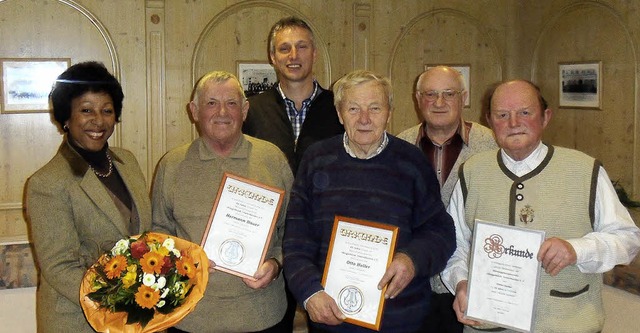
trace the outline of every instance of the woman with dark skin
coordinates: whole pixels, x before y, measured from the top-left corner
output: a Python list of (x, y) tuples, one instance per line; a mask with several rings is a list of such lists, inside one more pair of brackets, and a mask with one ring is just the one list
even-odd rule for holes
[(121, 148), (109, 147), (107, 142), (120, 118), (124, 96), (119, 81), (99, 62), (83, 62), (72, 66), (58, 77), (50, 95), (54, 120), (64, 133), (63, 140), (56, 155), (45, 165), (30, 177), (26, 186), (26, 210), (37, 262), (39, 267), (39, 284), (37, 292), (37, 316), (38, 332), (93, 332), (83, 313), (79, 303), (79, 290), (83, 275), (104, 251), (109, 250), (117, 240), (148, 230), (151, 223), (150, 201), (144, 176), (137, 161), (132, 153)]

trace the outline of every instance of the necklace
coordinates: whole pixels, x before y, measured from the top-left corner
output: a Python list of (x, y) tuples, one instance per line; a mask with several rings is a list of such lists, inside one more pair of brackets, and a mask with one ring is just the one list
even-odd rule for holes
[(107, 173), (100, 173), (89, 164), (89, 166), (91, 169), (98, 177), (105, 178), (109, 177), (112, 174), (113, 170), (113, 165), (112, 160), (109, 154), (107, 153), (106, 152), (106, 156), (108, 160), (109, 167)]

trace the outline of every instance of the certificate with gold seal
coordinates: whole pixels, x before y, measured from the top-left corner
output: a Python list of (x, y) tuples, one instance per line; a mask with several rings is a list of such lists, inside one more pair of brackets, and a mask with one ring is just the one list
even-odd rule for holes
[(534, 330), (536, 300), (541, 266), (537, 259), (538, 251), (545, 238), (544, 231), (523, 228), (477, 220), (474, 226), (468, 286), (468, 303), (466, 317), (484, 322), (483, 329), (488, 324), (511, 329), (522, 332), (530, 332)]
[(384, 294), (386, 287), (382, 290), (378, 290), (377, 286), (393, 258), (398, 227), (390, 225), (340, 216), (335, 216), (332, 234), (329, 246), (322, 282), (325, 292), (335, 300), (338, 306), (347, 318), (346, 322), (378, 331), (380, 327), (382, 313), (385, 301)]
[(201, 243), (209, 259), (216, 264), (215, 269), (239, 276), (254, 279), (253, 276), (263, 262), (269, 245), (284, 195), (284, 190), (268, 186), (264, 184), (225, 172)]

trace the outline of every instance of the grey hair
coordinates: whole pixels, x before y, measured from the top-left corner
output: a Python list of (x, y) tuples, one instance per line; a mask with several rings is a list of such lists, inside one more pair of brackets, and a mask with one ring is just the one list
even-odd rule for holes
[(192, 101), (198, 103), (201, 94), (206, 84), (210, 82), (222, 83), (232, 79), (237, 86), (237, 88), (239, 93), (242, 99), (242, 102), (246, 101), (246, 96), (244, 92), (243, 88), (236, 76), (231, 73), (224, 71), (213, 71), (206, 74), (198, 80), (194, 88), (193, 96)]
[(333, 84), (334, 100), (334, 105), (339, 111), (339, 107), (344, 97), (345, 91), (358, 85), (372, 81), (378, 83), (383, 89), (384, 93), (387, 97), (388, 101), (389, 109), (393, 109), (393, 92), (391, 83), (389, 79), (383, 76), (367, 70), (356, 70), (347, 74)]

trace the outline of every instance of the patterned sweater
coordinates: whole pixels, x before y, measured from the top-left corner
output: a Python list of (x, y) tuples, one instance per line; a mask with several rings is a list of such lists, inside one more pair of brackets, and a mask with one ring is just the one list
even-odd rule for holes
[[(386, 302), (380, 330), (391, 332), (415, 332), (423, 321), (429, 305), (429, 277), (441, 271), (455, 249), (455, 233), (451, 217), (447, 214), (440, 198), (439, 186), (432, 168), (420, 150), (406, 142), (390, 136), (388, 145), (380, 154), (368, 160), (356, 159), (347, 154), (343, 145), (342, 134), (309, 147), (304, 157), (294, 184), (289, 207), (283, 249), (285, 257), (284, 268), (290, 289), (300, 304), (314, 293), (322, 289), (321, 282), (335, 215), (339, 215), (390, 224), (400, 227), (395, 250), (406, 254), (411, 258), (416, 269), (416, 275), (406, 288), (394, 299)], [(366, 329), (346, 323), (335, 326), (329, 326), (310, 323), (328, 331), (345, 332), (371, 332)]]

